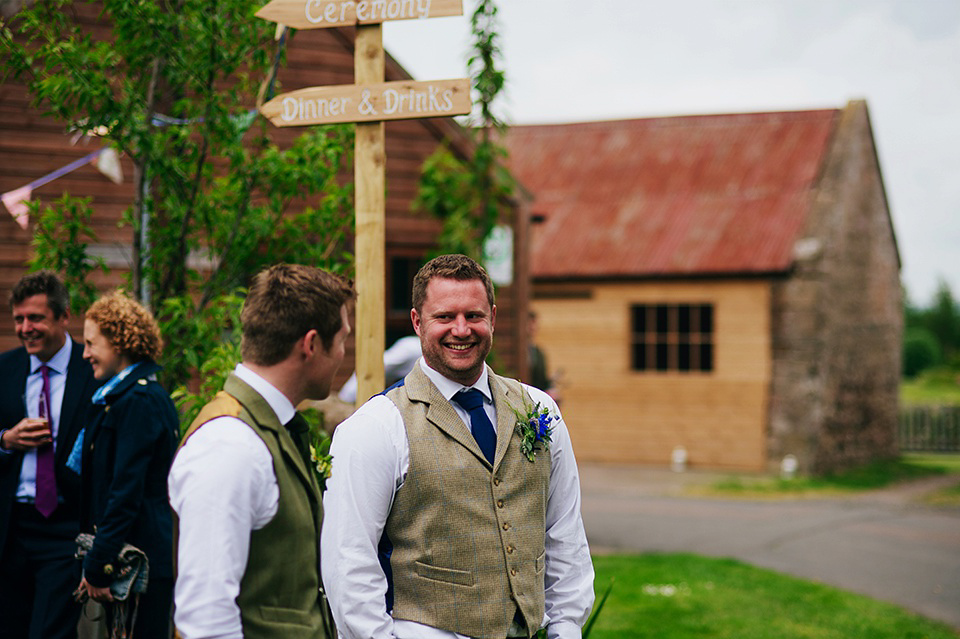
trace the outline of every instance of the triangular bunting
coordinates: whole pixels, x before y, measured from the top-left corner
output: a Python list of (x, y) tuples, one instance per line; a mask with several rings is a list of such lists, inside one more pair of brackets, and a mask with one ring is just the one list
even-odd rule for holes
[(29, 221), (28, 212), (28, 203), (32, 194), (32, 187), (27, 185), (0, 195), (3, 203), (14, 219), (23, 229), (27, 229)]

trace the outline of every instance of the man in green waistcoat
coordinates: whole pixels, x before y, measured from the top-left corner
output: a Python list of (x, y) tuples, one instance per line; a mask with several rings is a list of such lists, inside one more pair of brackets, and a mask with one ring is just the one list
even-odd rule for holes
[(168, 478), (170, 501), (178, 519), (177, 572), (174, 621), (182, 639), (233, 638), (335, 639), (325, 627), (319, 573), (319, 537), (322, 518), (321, 493), (308, 451), (307, 424), (295, 409), (303, 401), (327, 398), (334, 376), (344, 356), (345, 341), (349, 333), (348, 306), (355, 296), (350, 282), (314, 267), (280, 264), (259, 273), (253, 281), (242, 310), (242, 360), (215, 399), (205, 406), (186, 432)]
[(496, 315), (493, 285), (483, 267), (464, 255), (445, 255), (428, 262), (414, 278), (411, 318), (424, 354), (404, 380), (372, 399), (337, 428), (332, 446), (333, 472), (323, 501), (329, 518), (322, 533), (324, 583), (333, 587), (330, 600), (339, 633), (348, 639), (434, 639), (531, 637), (543, 626), (552, 638), (578, 639), (593, 603), (593, 571), (581, 518), (579, 480), (570, 437), (555, 402), (545, 392), (495, 374), (484, 362), (491, 348)]

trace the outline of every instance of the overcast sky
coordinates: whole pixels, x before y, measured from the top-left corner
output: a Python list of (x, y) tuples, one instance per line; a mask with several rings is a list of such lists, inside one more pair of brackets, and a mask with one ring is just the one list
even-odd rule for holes
[[(913, 303), (928, 304), (940, 279), (947, 281), (956, 299), (960, 294), (960, 0), (594, 0), (501, 0), (499, 4), (503, 54), (508, 86), (498, 111), (509, 124), (530, 124), (677, 115), (843, 107), (850, 99), (867, 99), (903, 264), (902, 277)], [(464, 17), (384, 23), (384, 47), (418, 80), (465, 77), (470, 38), (468, 17), (476, 0), (464, 0)]]

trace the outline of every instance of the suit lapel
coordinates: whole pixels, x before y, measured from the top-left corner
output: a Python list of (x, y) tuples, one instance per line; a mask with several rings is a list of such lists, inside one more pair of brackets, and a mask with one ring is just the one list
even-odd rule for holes
[(471, 431), (450, 403), (422, 371), (419, 366), (415, 366), (404, 382), (410, 400), (425, 403), (427, 407), (426, 419), (463, 446), (480, 459), (487, 462)]
[[(5, 405), (9, 411), (9, 424), (1, 427), (11, 428), (26, 416), (25, 396), (26, 392), (26, 381), (29, 374), (30, 361), (25, 349), (21, 347), (15, 351), (9, 384), (4, 384), (3, 392), (7, 397)], [(23, 455), (23, 451), (11, 451), (12, 459), (17, 460), (7, 468), (16, 468), (16, 476), (19, 477), (21, 460)]]
[(241, 386), (248, 392), (242, 392), (243, 396), (253, 398), (248, 402), (241, 402), (257, 423), (263, 430), (275, 433), (282, 454), (288, 461), (304, 484), (309, 487), (308, 493), (314, 501), (320, 501), (318, 484), (305, 463), (288, 431), (281, 423), (273, 410), (263, 397), (247, 384), (231, 373), (224, 386), (224, 391), (237, 398), (237, 387)]
[[(487, 462), (471, 431), (450, 403), (422, 371), (419, 366), (415, 366), (404, 382), (409, 399), (427, 404), (426, 419), (461, 444), (482, 461)], [(494, 468), (498, 467), (510, 444), (514, 431), (516, 420), (514, 409), (522, 411), (523, 399), (517, 392), (513, 391), (492, 371), (488, 371), (488, 378), (497, 416), (497, 442), (494, 460)]]
[(497, 415), (497, 444), (494, 463), (494, 468), (498, 467), (507, 451), (514, 434), (517, 421), (515, 411), (523, 411), (523, 397), (518, 393), (513, 391), (502, 381), (500, 377), (490, 372), (489, 381)]
[(26, 381), (29, 374), (30, 364), (29, 357), (25, 349), (21, 348), (17, 350), (16, 362), (13, 367), (11, 384), (5, 388), (11, 397), (9, 405), (16, 406), (17, 418), (16, 422), (26, 416), (25, 396), (26, 392)]

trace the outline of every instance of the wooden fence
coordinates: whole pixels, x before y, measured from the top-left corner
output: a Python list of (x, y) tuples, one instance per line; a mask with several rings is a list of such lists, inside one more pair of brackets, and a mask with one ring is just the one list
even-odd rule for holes
[(903, 451), (960, 452), (960, 405), (944, 405), (942, 406), (910, 406), (901, 408), (898, 433), (899, 447)]

